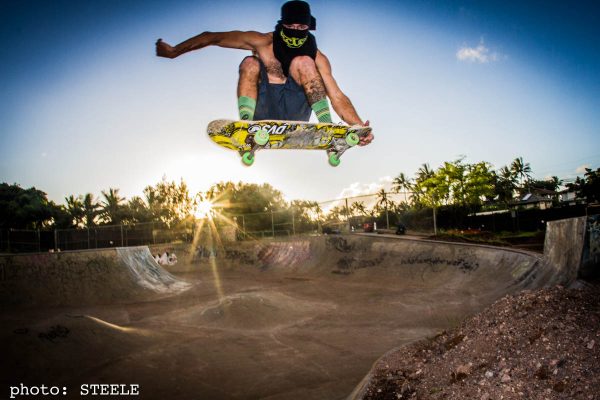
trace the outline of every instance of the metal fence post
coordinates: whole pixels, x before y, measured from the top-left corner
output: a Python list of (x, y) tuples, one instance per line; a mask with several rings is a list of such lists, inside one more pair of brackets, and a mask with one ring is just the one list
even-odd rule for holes
[(291, 210), (292, 214), (292, 232), (295, 237), (295, 214), (293, 206)]
[(348, 198), (345, 198), (345, 211), (347, 220), (348, 232), (351, 232), (351, 223), (350, 219), (349, 212)]
[(437, 235), (437, 229), (436, 212), (436, 208), (434, 204), (433, 209), (433, 217), (434, 231), (434, 235)]
[(386, 222), (387, 228), (389, 231), (389, 214), (387, 206), (387, 203), (386, 206)]
[(272, 235), (274, 239), (275, 236), (274, 221), (274, 219), (273, 210), (272, 209), (270, 210), (271, 214), (272, 231)]

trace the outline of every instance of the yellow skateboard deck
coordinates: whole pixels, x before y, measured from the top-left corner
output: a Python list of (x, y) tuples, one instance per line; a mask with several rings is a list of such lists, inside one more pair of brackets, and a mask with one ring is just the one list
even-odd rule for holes
[(209, 137), (220, 146), (238, 151), (242, 157), (243, 164), (250, 165), (254, 162), (254, 153), (259, 150), (266, 149), (293, 149), (326, 150), (329, 156), (329, 163), (334, 166), (339, 165), (341, 155), (348, 149), (358, 144), (361, 137), (367, 136), (371, 131), (371, 127), (365, 126), (351, 126), (328, 123), (314, 123), (294, 121), (281, 121), (273, 120), (251, 121), (216, 120), (209, 123), (207, 130)]

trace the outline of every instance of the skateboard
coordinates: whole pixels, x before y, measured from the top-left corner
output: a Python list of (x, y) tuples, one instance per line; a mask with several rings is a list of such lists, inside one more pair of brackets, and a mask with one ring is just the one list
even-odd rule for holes
[(371, 131), (371, 127), (365, 126), (351, 126), (328, 123), (314, 123), (295, 121), (264, 120), (258, 121), (237, 121), (224, 119), (210, 122), (207, 129), (209, 137), (220, 146), (238, 151), (242, 158), (242, 162), (248, 166), (253, 164), (255, 152), (264, 149), (295, 149), (326, 150), (330, 165), (335, 166), (339, 165), (341, 155), (348, 149), (358, 144), (361, 137), (367, 136)]

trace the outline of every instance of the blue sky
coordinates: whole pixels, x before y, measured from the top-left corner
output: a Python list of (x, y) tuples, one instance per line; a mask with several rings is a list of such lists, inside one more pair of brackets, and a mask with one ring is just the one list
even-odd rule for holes
[(552, 175), (572, 179), (582, 167), (600, 167), (600, 7), (596, 2), (500, 1), (372, 1), (361, 3), (331, 0), (310, 2), (318, 23), (316, 35), (320, 49), (330, 58), (335, 78), (363, 118), (371, 120), (376, 139), (370, 146), (346, 152), (339, 167), (330, 167), (323, 152), (295, 151), (260, 151), (252, 168), (244, 167), (235, 153), (217, 146), (206, 137), (205, 128), (212, 119), (237, 117), (235, 92), (238, 64), (248, 52), (211, 47), (170, 60), (154, 57), (154, 41), (160, 37), (173, 45), (203, 31), (251, 30), (270, 31), (279, 17), (280, 1), (51, 1), (23, 1), (0, 4), (0, 33), (4, 40), (0, 77), (0, 180), (45, 190), (57, 203), (70, 194), (95, 193), (113, 187), (129, 198), (166, 176), (170, 180), (184, 179), (193, 191), (206, 190), (212, 183), (225, 180), (270, 183), (291, 199), (325, 200), (372, 191), (386, 186), (400, 171), (412, 176), (423, 162), (435, 168), (464, 154), (469, 162), (489, 161), (498, 169), (520, 155), (531, 164), (536, 179)]

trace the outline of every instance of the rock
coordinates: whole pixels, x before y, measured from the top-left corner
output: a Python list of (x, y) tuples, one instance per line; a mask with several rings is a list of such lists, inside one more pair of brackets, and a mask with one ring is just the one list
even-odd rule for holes
[(543, 380), (548, 379), (550, 373), (548, 367), (544, 365), (543, 365), (539, 367), (538, 368), (534, 374), (536, 378)]
[(592, 340), (587, 344), (587, 349), (592, 350), (594, 348), (595, 342), (596, 341)]
[(502, 383), (507, 383), (511, 381), (511, 377), (507, 374), (503, 374), (505, 375), (502, 375), (501, 380)]
[(460, 365), (452, 374), (453, 381), (458, 381), (463, 379), (467, 377), (471, 372), (471, 367), (468, 365)]
[(557, 392), (561, 393), (562, 392), (566, 389), (566, 383), (563, 381), (558, 381), (553, 387), (553, 389)]

